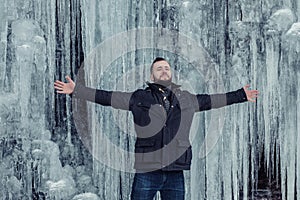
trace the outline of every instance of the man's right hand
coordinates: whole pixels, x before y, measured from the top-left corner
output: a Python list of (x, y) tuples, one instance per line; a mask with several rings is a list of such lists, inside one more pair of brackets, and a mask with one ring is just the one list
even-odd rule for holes
[(66, 76), (66, 80), (67, 78), (68, 83), (60, 82), (62, 81), (56, 80), (54, 83), (54, 87), (57, 91), (57, 93), (64, 94), (69, 94), (73, 93), (75, 86), (75, 84), (73, 80), (68, 76)]

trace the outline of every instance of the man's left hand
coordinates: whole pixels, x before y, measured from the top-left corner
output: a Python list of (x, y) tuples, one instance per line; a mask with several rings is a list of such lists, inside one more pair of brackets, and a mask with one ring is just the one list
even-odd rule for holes
[(258, 97), (259, 91), (257, 90), (249, 90), (250, 86), (251, 85), (247, 85), (243, 87), (244, 90), (246, 94), (247, 98), (248, 101), (252, 102), (256, 102), (256, 98)]

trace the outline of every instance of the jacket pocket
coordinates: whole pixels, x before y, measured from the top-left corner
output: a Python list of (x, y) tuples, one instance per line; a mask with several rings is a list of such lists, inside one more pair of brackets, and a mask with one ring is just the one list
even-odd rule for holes
[(191, 162), (192, 156), (191, 145), (189, 141), (187, 140), (177, 139), (177, 152), (178, 160), (177, 158), (176, 163), (184, 165), (186, 164), (190, 164)]
[(137, 148), (141, 148), (143, 149), (149, 147), (153, 147), (155, 144), (155, 140), (151, 140), (147, 139), (141, 140), (142, 139), (138, 140), (137, 139), (135, 146)]
[[(139, 126), (143, 127), (148, 125), (151, 121), (150, 117), (149, 116), (149, 111), (151, 107), (151, 103), (139, 102), (133, 107), (132, 111), (134, 119), (134, 123)], [(138, 133), (140, 132), (138, 131), (137, 131)]]
[(136, 104), (138, 108), (145, 109), (149, 110), (151, 106), (151, 105), (152, 104), (143, 102), (139, 102)]

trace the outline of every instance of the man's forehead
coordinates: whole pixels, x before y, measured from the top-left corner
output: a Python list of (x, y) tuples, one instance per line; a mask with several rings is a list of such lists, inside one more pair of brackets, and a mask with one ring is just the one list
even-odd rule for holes
[(168, 62), (163, 60), (164, 61), (158, 61), (154, 63), (155, 68), (156, 67), (165, 66), (170, 66)]

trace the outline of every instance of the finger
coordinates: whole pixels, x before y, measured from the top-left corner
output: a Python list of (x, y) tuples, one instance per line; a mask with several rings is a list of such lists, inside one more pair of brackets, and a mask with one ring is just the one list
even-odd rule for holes
[(63, 86), (54, 84), (54, 88), (57, 89), (63, 89), (64, 87)]
[(55, 86), (53, 87), (58, 90), (63, 90), (63, 88)]
[(64, 85), (60, 83), (56, 83), (55, 81), (54, 86), (58, 86), (63, 87)]
[(62, 94), (67, 94), (63, 91), (58, 90), (57, 92), (56, 90), (57, 93)]
[(57, 80), (54, 82), (61, 84), (66, 84), (64, 82)]
[(249, 91), (247, 92), (249, 96), (258, 96), (259, 93), (254, 91)]
[(58, 80), (57, 81), (56, 80), (54, 84), (64, 86), (65, 84), (65, 83)]
[(250, 92), (251, 95), (258, 95), (260, 93), (256, 92)]
[(256, 100), (251, 98), (247, 101), (254, 102), (252, 103), (256, 102)]

